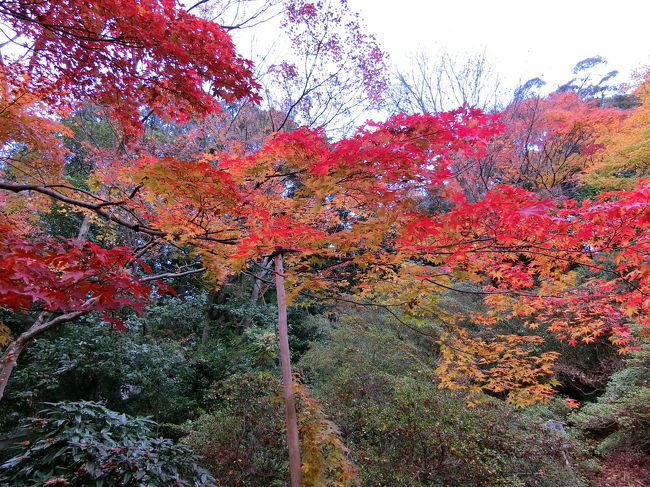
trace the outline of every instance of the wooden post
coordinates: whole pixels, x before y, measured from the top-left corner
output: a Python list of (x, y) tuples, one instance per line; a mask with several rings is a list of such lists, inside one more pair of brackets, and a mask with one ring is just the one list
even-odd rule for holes
[(275, 280), (278, 310), (278, 321), (280, 360), (284, 394), (289, 459), (290, 487), (301, 487), (301, 465), (297, 418), (294, 395), (288, 336), (288, 331), (283, 262), (282, 253), (278, 253), (274, 256), (275, 272)]

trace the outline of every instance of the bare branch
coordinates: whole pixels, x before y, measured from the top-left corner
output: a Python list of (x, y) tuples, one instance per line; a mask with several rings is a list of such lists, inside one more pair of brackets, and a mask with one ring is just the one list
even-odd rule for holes
[(148, 276), (140, 279), (141, 281), (145, 282), (157, 280), (181, 277), (189, 275), (198, 274), (206, 271), (207, 270), (204, 266), (200, 268), (186, 271), (177, 273), (165, 273), (152, 276)]

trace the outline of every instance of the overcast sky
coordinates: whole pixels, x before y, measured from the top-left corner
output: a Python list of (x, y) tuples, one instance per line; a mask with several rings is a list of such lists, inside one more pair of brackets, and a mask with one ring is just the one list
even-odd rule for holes
[[(631, 84), (633, 72), (644, 72), (650, 69), (650, 0), (541, 0), (347, 0), (351, 10), (358, 12), (367, 33), (373, 34), (393, 65), (403, 72), (408, 72), (414, 55), (419, 51), (425, 53), (434, 65), (443, 53), (463, 62), (484, 54), (494, 74), (498, 74), (501, 82), (498, 93), (499, 103), (507, 103), (516, 87), (533, 78), (542, 78), (547, 85), (540, 91), (548, 93), (572, 79), (572, 70), (579, 61), (599, 55), (608, 62), (590, 71), (590, 81), (615, 69), (622, 74), (609, 82), (613, 84)], [(271, 65), (290, 56), (286, 33), (279, 27), (279, 16), (250, 29), (236, 30), (232, 32), (241, 55), (255, 60), (257, 73), (263, 73)], [(383, 119), (389, 113), (368, 111), (354, 116), (355, 124), (366, 119)], [(251, 0), (237, 5), (241, 14), (263, 0)]]
[(512, 0), (348, 0), (350, 7), (360, 13), (369, 31), (375, 35), (394, 63), (404, 68), (408, 61), (408, 54), (422, 48), (435, 58), (436, 52), (445, 51), (455, 54), (485, 52), (507, 84), (540, 76), (553, 86), (570, 79), (571, 71), (577, 62), (588, 57), (599, 55), (608, 61), (608, 70), (617, 69), (628, 78), (633, 70), (650, 65), (650, 38), (649, 33), (650, 1), (646, 0), (546, 0), (542, 1)]

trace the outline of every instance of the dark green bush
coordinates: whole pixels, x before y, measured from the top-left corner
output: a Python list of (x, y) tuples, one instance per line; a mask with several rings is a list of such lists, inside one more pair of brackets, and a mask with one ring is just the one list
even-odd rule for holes
[(131, 332), (111, 332), (101, 325), (80, 324), (66, 326), (58, 335), (44, 336), (31, 344), (9, 382), (3, 408), (6, 416), (17, 410), (22, 410), (29, 414), (43, 402), (88, 400), (103, 401), (111, 408), (134, 415), (153, 415), (157, 421), (185, 420), (195, 407), (194, 375), (193, 362), (186, 357), (178, 343), (171, 340), (154, 339)]
[(597, 453), (606, 453), (624, 449), (650, 453), (650, 344), (644, 343), (640, 349), (632, 352), (625, 362), (625, 367), (611, 376), (605, 392), (595, 403), (587, 404), (572, 416), (571, 420), (579, 427), (586, 430), (599, 438)]
[(133, 417), (112, 411), (100, 404), (91, 402), (53, 403), (49, 409), (42, 411), (42, 417), (31, 419), (29, 426), (33, 434), (32, 440), (0, 467), (0, 486), (5, 487), (41, 487), (45, 486), (78, 487), (215, 487), (214, 479), (197, 464), (197, 458), (188, 446), (175, 444), (170, 439), (156, 438), (153, 433), (156, 424), (148, 419)]

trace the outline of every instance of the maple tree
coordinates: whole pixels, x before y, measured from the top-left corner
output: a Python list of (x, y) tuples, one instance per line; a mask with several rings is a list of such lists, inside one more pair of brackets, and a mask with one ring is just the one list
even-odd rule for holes
[[(630, 322), (648, 327), (650, 191), (645, 183), (630, 191), (604, 194), (592, 202), (542, 199), (575, 176), (600, 149), (594, 135), (618, 121), (620, 115), (583, 101), (571, 92), (520, 102), (500, 118), (469, 107), (438, 114), (397, 115), (382, 123), (368, 123), (350, 136), (331, 143), (322, 128), (298, 128), (288, 133), (256, 134), (249, 147), (239, 147), (222, 134), (213, 147), (188, 144), (187, 152), (161, 154), (155, 142), (133, 141), (143, 130), (143, 108), (153, 110), (164, 124), (219, 111), (221, 100), (257, 99), (249, 64), (237, 56), (225, 28), (192, 15), (172, 1), (127, 0), (90, 6), (85, 3), (3, 3), (0, 12), (29, 45), (30, 55), (7, 60), (2, 66), (4, 127), (0, 132), (5, 166), (0, 188), (14, 195), (3, 197), (1, 305), (14, 310), (42, 312), (32, 327), (7, 345), (0, 375), (3, 388), (24, 345), (41, 332), (92, 311), (109, 312), (125, 306), (139, 308), (149, 291), (144, 280), (207, 271), (216, 283), (253, 265), (273, 273), (277, 289), (280, 355), (288, 426), (292, 486), (301, 485), (298, 434), (287, 332), (286, 303), (300, 293), (401, 309), (401, 320), (438, 319), (442, 328), (435, 338), (443, 356), (438, 368), (442, 386), (506, 394), (509, 401), (524, 405), (552, 394), (553, 352), (537, 353), (543, 338), (533, 331), (541, 327), (572, 344), (605, 336), (624, 351), (633, 346)], [(160, 244), (191, 247), (203, 263), (200, 269), (141, 278), (133, 274), (134, 248), (103, 249), (94, 244), (40, 237), (13, 227), (9, 213), (44, 208), (52, 198), (148, 238), (145, 249)], [(58, 137), (69, 129), (52, 119), (67, 113), (86, 99), (103, 106), (120, 125), (122, 157), (98, 149), (93, 185), (83, 189), (60, 178), (68, 156)], [(486, 309), (466, 317), (441, 305), (446, 291), (482, 295)], [(515, 332), (474, 336), (463, 325), (468, 319), (490, 333), (501, 320), (518, 318), (523, 326)], [(458, 172), (461, 164), (482, 169), (493, 163), (481, 189), (470, 191)], [(290, 12), (307, 22), (320, 14), (316, 5), (292, 2)], [(382, 84), (364, 63), (371, 96)], [(544, 195), (509, 186), (494, 186), (497, 181), (525, 186)], [(245, 110), (253, 121), (259, 112)], [(342, 54), (333, 46), (333, 60)], [(184, 134), (195, 137), (201, 128)]]
[[(0, 8), (0, 16), (16, 34), (11, 40), (19, 51), (3, 55), (0, 73), (2, 129), (0, 133), (2, 147), (3, 177), (0, 188), (17, 193), (32, 189), (87, 209), (131, 227), (138, 226), (105, 212), (113, 203), (60, 179), (68, 154), (58, 137), (62, 134), (69, 135), (71, 131), (52, 118), (63, 116), (80, 103), (88, 99), (107, 108), (112, 116), (119, 121), (127, 138), (142, 131), (140, 110), (143, 104), (165, 117), (182, 120), (193, 114), (206, 114), (220, 109), (214, 94), (228, 101), (257, 95), (249, 64), (236, 54), (231, 40), (223, 28), (188, 13), (172, 1), (133, 1), (90, 4), (83, 2), (67, 2), (64, 9), (59, 2), (4, 2)], [(43, 239), (25, 243), (30, 223), (23, 224), (23, 236), (9, 231), (14, 225), (10, 214), (35, 217), (34, 211), (48, 206), (48, 198), (13, 198), (3, 195), (3, 264), (16, 273), (8, 275), (3, 292), (3, 306), (23, 310), (33, 304), (44, 310), (32, 327), (9, 344), (4, 354), (1, 374), (3, 389), (21, 351), (28, 342), (42, 332), (93, 310), (102, 311), (121, 308), (126, 304), (140, 306), (146, 290), (123, 268), (130, 258), (130, 249), (114, 248), (107, 251), (97, 246)], [(74, 195), (90, 196), (91, 203), (75, 200)], [(205, 83), (210, 83), (211, 93), (203, 91)]]
[(650, 74), (646, 73), (641, 79), (640, 83), (632, 93), (633, 98), (639, 105), (630, 109), (618, 129), (606, 138), (605, 148), (600, 158), (581, 178), (582, 182), (597, 191), (603, 191), (625, 189), (630, 189), (638, 184), (638, 180), (647, 177), (650, 157), (649, 146), (648, 120), (650, 105)]
[[(2, 143), (8, 155), (2, 188), (17, 194), (28, 192), (44, 195), (87, 210), (130, 229), (158, 238), (169, 235), (168, 228), (155, 228), (144, 223), (124, 201), (112, 201), (106, 190), (96, 194), (59, 180), (68, 154), (59, 141), (59, 135), (70, 135), (69, 130), (48, 117), (65, 115), (82, 101), (88, 100), (105, 108), (110, 116), (119, 122), (124, 142), (132, 143), (134, 136), (142, 133), (142, 122), (155, 113), (165, 119), (183, 121), (193, 114), (201, 116), (219, 110), (219, 103), (214, 95), (226, 102), (246, 98), (257, 101), (249, 63), (238, 57), (224, 28), (189, 14), (173, 1), (129, 1), (91, 5), (81, 2), (68, 2), (63, 10), (58, 2), (27, 4), (20, 2), (4, 3), (0, 12), (17, 35), (10, 41), (26, 49), (28, 55), (6, 56), (2, 71), (4, 86), (4, 110), (11, 129), (3, 134)], [(84, 271), (84, 282), (94, 282), (95, 287), (85, 288), (76, 281), (69, 283), (85, 293), (88, 301), (73, 312), (67, 313), (65, 304), (52, 301), (42, 289), (30, 289), (33, 305), (45, 299), (50, 311), (63, 313), (43, 325), (42, 321), (50, 315), (42, 313), (30, 330), (34, 332), (22, 335), (10, 343), (3, 364), (4, 385), (14, 367), (17, 356), (29, 340), (43, 331), (88, 312), (125, 304), (117, 292), (110, 303), (100, 303), (97, 295), (106, 295), (96, 283), (102, 278), (93, 275), (93, 264), (72, 253), (70, 259), (78, 258), (82, 267), (73, 271), (75, 276)], [(15, 212), (15, 208), (46, 208), (48, 199), (30, 197), (3, 201), (5, 212)], [(62, 267), (47, 284), (59, 292), (67, 279), (60, 279), (71, 263), (60, 257), (57, 263)], [(12, 307), (17, 295), (27, 292), (14, 285), (7, 288), (6, 306)], [(109, 251), (122, 258), (120, 264), (123, 268), (129, 257), (128, 252), (115, 248)], [(293, 13), (316, 11), (313, 5), (307, 4)], [(47, 242), (43, 257), (47, 262), (49, 246), (58, 249), (54, 242)], [(153, 111), (141, 118), (140, 112), (144, 105)], [(359, 48), (363, 42), (357, 29), (354, 38)], [(366, 77), (367, 84), (376, 83), (379, 77)], [(48, 160), (47, 153), (52, 147), (58, 151)], [(84, 235), (87, 224), (85, 219), (79, 236)], [(204, 92), (203, 86), (210, 83), (211, 93)], [(214, 239), (220, 243), (229, 243), (231, 239)], [(40, 247), (28, 249), (37, 256)], [(333, 53), (336, 46), (329, 46), (327, 52)], [(7, 262), (13, 265), (16, 261), (8, 257)], [(127, 271), (124, 279), (134, 278)], [(107, 263), (105, 257), (97, 261)]]
[(42, 311), (36, 321), (26, 330), (14, 339), (9, 341), (3, 355), (0, 371), (0, 400), (19, 356), (29, 342), (43, 333), (59, 325), (76, 319), (92, 311), (100, 312), (105, 319), (124, 329), (120, 321), (111, 316), (109, 312), (126, 306), (141, 311), (151, 288), (132, 275), (126, 267), (133, 259), (129, 249), (118, 247), (106, 250), (93, 243), (76, 240), (65, 242), (46, 237), (27, 236), (15, 230), (8, 220), (0, 224), (0, 306), (14, 311), (25, 312), (35, 309)]
[[(582, 205), (570, 200), (559, 203), (516, 188), (498, 187), (477, 203), (462, 203), (446, 214), (430, 217), (418, 217), (408, 224), (401, 247), (415, 264), (398, 269), (409, 276), (412, 284), (400, 295), (393, 289), (396, 299), (407, 297), (416, 314), (435, 313), (452, 322), (466, 317), (454, 316), (438, 305), (435, 292), (442, 290), (481, 294), (487, 306), (486, 312), (475, 311), (471, 319), (489, 329), (502, 320), (517, 318), (523, 323), (516, 334), (494, 336), (490, 342), (475, 338), (457, 327), (447, 328), (442, 345), (444, 358), (441, 363), (443, 382), (455, 387), (475, 381), (483, 387), (498, 392), (510, 390), (512, 401), (523, 403), (551, 391), (550, 387), (541, 385), (533, 376), (550, 376), (553, 354), (536, 355), (533, 345), (544, 342), (534, 331), (546, 329), (574, 346), (578, 341), (592, 342), (599, 336), (606, 336), (624, 352), (633, 346), (631, 322), (647, 329), (648, 287), (648, 214), (649, 194), (647, 185), (626, 193), (605, 193), (594, 202), (585, 201)], [(458, 286), (463, 282), (474, 283), (469, 287)], [(532, 354), (520, 353), (528, 348)]]
[[(397, 116), (383, 124), (371, 124), (349, 139), (344, 139), (330, 147), (322, 130), (302, 129), (270, 138), (260, 150), (250, 155), (208, 154), (195, 161), (180, 161), (174, 158), (146, 156), (122, 171), (122, 177), (140, 189), (130, 204), (134, 211), (147, 210), (152, 226), (176, 233), (176, 242), (194, 242), (211, 272), (220, 278), (243, 267), (247, 261), (270, 255), (274, 260), (279, 313), (280, 355), (287, 408), (292, 485), (299, 485), (300, 465), (287, 332), (283, 261), (287, 260), (292, 269), (305, 272), (292, 272), (285, 277), (292, 297), (303, 288), (316, 289), (331, 287), (327, 274), (337, 260), (343, 264), (362, 263), (363, 256), (379, 249), (400, 215), (419, 204), (418, 192), (430, 187), (438, 188), (449, 173), (443, 161), (446, 155), (461, 150), (470, 153), (494, 130), (487, 125), (490, 119), (476, 110), (462, 110), (440, 115)], [(343, 288), (348, 283), (342, 278), (337, 284)], [(318, 272), (309, 272), (315, 263)]]
[[(3, 128), (0, 135), (5, 169), (1, 188), (16, 192), (36, 186), (46, 193), (54, 191), (65, 200), (70, 199), (57, 191), (79, 194), (89, 193), (60, 180), (67, 153), (58, 136), (71, 133), (51, 117), (65, 114), (86, 98), (107, 107), (112, 115), (120, 121), (126, 135), (141, 131), (140, 108), (144, 103), (162, 115), (180, 120), (194, 113), (203, 114), (218, 110), (219, 106), (213, 95), (202, 90), (205, 83), (210, 83), (212, 92), (226, 100), (255, 96), (255, 85), (247, 62), (237, 56), (227, 33), (219, 26), (189, 14), (173, 2), (150, 2), (128, 1), (89, 5), (85, 2), (67, 2), (64, 9), (58, 2), (27, 3), (21, 2), (4, 2), (0, 8), (0, 14), (17, 35), (11, 40), (28, 52), (4, 55), (0, 69)], [(113, 249), (114, 255), (102, 256), (97, 247), (86, 248), (85, 252), (99, 258), (87, 262), (83, 252), (65, 254), (53, 241), (22, 248), (25, 255), (32, 253), (34, 264), (52, 254), (61, 253), (54, 262), (61, 265), (62, 273), (76, 259), (90, 271), (115, 259), (126, 259), (126, 250)], [(45, 298), (50, 310), (65, 313), (49, 321), (54, 325), (93, 309), (107, 308), (108, 304), (94, 297), (82, 307), (79, 303), (72, 309), (36, 288), (29, 290), (8, 286), (5, 291), (6, 304), (12, 307), (25, 305), (16, 296), (32, 294), (34, 303)], [(48, 283), (54, 289), (70, 285), (86, 293), (93, 292), (81, 286), (90, 275), (79, 275), (83, 268), (77, 268), (74, 275), (81, 280), (67, 281), (54, 273)], [(3, 366), (3, 374), (10, 374), (18, 354), (30, 336), (21, 337), (10, 345)], [(22, 207), (28, 212), (40, 201), (9, 201), (3, 196), (4, 213)], [(96, 196), (90, 208), (106, 215), (104, 208), (113, 204)], [(119, 308), (125, 304), (117, 291), (111, 304)], [(117, 275), (104, 277), (115, 286)], [(18, 242), (15, 236), (5, 244), (13, 246)], [(38, 319), (38, 329), (43, 328), (43, 319)], [(7, 254), (7, 262), (17, 263)], [(40, 199), (41, 208), (48, 201)], [(19, 277), (29, 281), (24, 273)]]
[[(143, 198), (159, 208), (153, 212), (162, 228), (185, 228), (184, 234), (199, 242), (207, 261), (222, 262), (217, 268), (244, 266), (245, 260), (287, 252), (294, 274), (287, 277), (293, 292), (341, 289), (384, 304), (401, 306), (413, 315), (449, 315), (434, 303), (441, 289), (485, 295), (490, 311), (472, 318), (488, 328), (498, 320), (515, 316), (525, 320), (521, 334), (499, 335), (488, 341), (471, 337), (453, 322), (465, 317), (451, 317), (452, 325), (438, 338), (444, 354), (439, 369), (445, 386), (489, 390), (508, 393), (511, 401), (523, 405), (551, 394), (554, 353), (535, 354), (535, 347), (544, 341), (540, 336), (522, 334), (524, 329), (546, 328), (570, 343), (589, 342), (604, 334), (624, 351), (631, 341), (629, 319), (645, 326), (647, 259), (647, 187), (628, 193), (602, 195), (598, 202), (578, 205), (570, 200), (559, 205), (522, 190), (506, 186), (493, 190), (477, 203), (468, 203), (458, 189), (444, 183), (451, 173), (452, 157), (459, 150), (475, 154), (498, 127), (491, 116), (462, 111), (434, 116), (400, 116), (329, 146), (318, 132), (302, 130), (272, 138), (259, 152), (243, 158), (216, 154), (196, 163), (196, 167), (170, 159), (146, 159), (127, 171), (134, 184), (143, 184)], [(451, 199), (452, 209), (430, 217), (421, 211), (423, 194), (436, 193)], [(576, 267), (600, 270), (607, 276), (578, 282)], [(361, 267), (368, 277), (354, 286), (342, 268)], [(234, 246), (211, 246), (215, 234), (231, 241)], [(476, 282), (475, 289), (453, 288), (454, 283)]]
[(547, 196), (576, 197), (574, 187), (579, 180), (581, 174), (597, 164), (605, 147), (605, 137), (617, 128), (626, 114), (619, 109), (600, 106), (596, 100), (584, 100), (575, 92), (551, 93), (546, 97), (535, 96), (514, 101), (500, 114), (504, 132), (493, 139), (488, 149), (481, 158), (458, 158), (455, 170), (457, 178), (468, 196), (475, 199), (481, 198), (492, 186), (499, 184), (510, 184)]
[[(207, 114), (219, 109), (214, 95), (226, 100), (233, 100), (253, 95), (254, 83), (249, 63), (236, 54), (230, 37), (222, 27), (188, 13), (175, 0), (128, 0), (117, 2), (98, 2), (92, 5), (74, 0), (63, 2), (3, 2), (0, 13), (17, 35), (16, 43), (30, 50), (27, 56), (5, 57), (4, 66), (5, 74), (16, 89), (29, 93), (57, 106), (65, 107), (80, 102), (80, 94), (98, 104), (110, 107), (113, 115), (131, 130), (139, 130), (139, 108), (144, 105), (172, 118), (183, 119), (190, 113)], [(203, 90), (203, 84), (209, 82), (211, 94)]]
[(237, 55), (229, 35), (222, 27), (188, 13), (175, 1), (146, 1), (131, 0), (123, 2), (107, 2), (90, 5), (85, 2), (4, 2), (0, 8), (0, 15), (15, 34), (8, 43), (12, 51), (3, 53), (0, 68), (0, 106), (3, 122), (0, 141), (3, 147), (2, 161), (8, 168), (2, 189), (16, 190), (19, 183), (48, 185), (76, 193), (80, 190), (69, 185), (58, 186), (68, 152), (62, 146), (59, 135), (70, 135), (70, 130), (52, 119), (67, 115), (74, 108), (87, 101), (100, 105), (117, 121), (124, 140), (132, 140), (135, 135), (142, 133), (142, 121), (148, 117), (140, 112), (145, 108), (169, 120), (183, 121), (194, 115), (206, 115), (220, 110), (219, 99), (230, 101), (246, 98), (257, 101), (257, 84), (253, 81), (250, 63)]

